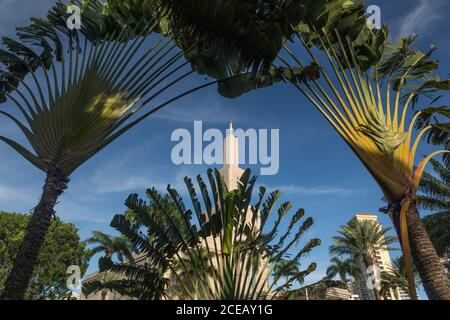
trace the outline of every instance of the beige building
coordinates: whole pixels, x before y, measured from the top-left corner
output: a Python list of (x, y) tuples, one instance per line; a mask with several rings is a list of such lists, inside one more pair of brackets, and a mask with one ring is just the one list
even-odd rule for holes
[[(369, 289), (367, 285), (370, 276), (367, 271), (364, 263), (361, 257), (355, 257), (355, 262), (359, 265), (361, 273), (361, 279), (358, 281), (353, 283), (351, 287), (355, 294), (357, 294), (361, 300), (375, 300), (375, 294), (373, 289)], [(380, 272), (390, 272), (392, 266), (392, 262), (391, 258), (387, 249), (377, 250), (375, 257), (375, 262)], [(409, 296), (403, 289), (397, 288), (395, 293), (391, 288), (390, 296), (389, 300), (397, 300), (399, 296), (401, 300), (410, 300)], [(360, 221), (368, 220), (373, 221), (382, 227), (378, 222), (378, 218), (376, 215), (362, 214), (356, 214), (354, 218), (353, 217), (351, 221), (357, 220)]]

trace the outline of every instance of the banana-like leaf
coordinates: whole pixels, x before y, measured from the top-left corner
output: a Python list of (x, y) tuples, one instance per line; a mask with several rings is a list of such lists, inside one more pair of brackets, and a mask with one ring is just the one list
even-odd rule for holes
[[(197, 197), (194, 185), (190, 179), (185, 179), (186, 185), (197, 219), (191, 219), (191, 211), (185, 207), (182, 199), (172, 187), (168, 187), (170, 203), (154, 189), (150, 189), (147, 194), (151, 202), (147, 204), (136, 195), (131, 195), (126, 202), (129, 212), (136, 215), (134, 221), (139, 221), (139, 231), (133, 228), (124, 215), (117, 215), (111, 225), (124, 236), (128, 238), (140, 257), (145, 257), (145, 267), (123, 264), (114, 264), (108, 271), (123, 277), (119, 281), (130, 281), (130, 288), (142, 287), (142, 294), (137, 290), (133, 291), (132, 297), (139, 296), (143, 299), (157, 295), (159, 282), (153, 282), (157, 277), (149, 278), (149, 283), (143, 286), (148, 268), (160, 271), (160, 276), (165, 284), (163, 294), (167, 299), (266, 299), (277, 295), (286, 287), (280, 284), (281, 278), (272, 274), (274, 259), (288, 259), (291, 253), (295, 253), (292, 259), (287, 260), (290, 265), (299, 267), (286, 281), (290, 284), (299, 281), (315, 270), (315, 264), (311, 264), (306, 270), (299, 270), (300, 259), (320, 244), (320, 239), (312, 239), (299, 248), (297, 247), (301, 238), (313, 224), (311, 217), (302, 222), (304, 211), (300, 210), (291, 216), (289, 231), (278, 237), (279, 228), (285, 218), (289, 216), (290, 202), (283, 203), (278, 210), (278, 217), (272, 226), (268, 226), (268, 219), (281, 193), (275, 191), (264, 201), (262, 191), (259, 200), (252, 208), (250, 205), (253, 187), (256, 181), (255, 177), (251, 178), (249, 169), (245, 172), (239, 181), (237, 190), (227, 190), (222, 178), (217, 170), (213, 172), (209, 170), (210, 185), (208, 189), (200, 175), (197, 179), (202, 193), (203, 204)], [(103, 287), (113, 289), (114, 282)], [(155, 293), (151, 295), (150, 288), (155, 285)], [(296, 234), (291, 234), (291, 230), (299, 228)], [(102, 288), (99, 283), (95, 283), (97, 290)]]
[[(270, 66), (287, 42), (297, 32), (301, 32), (309, 44), (324, 49), (318, 38), (318, 32), (326, 32), (333, 46), (337, 47), (338, 40), (334, 33), (336, 29), (342, 38), (349, 38), (354, 48), (356, 60), (360, 67), (365, 70), (372, 66), (380, 60), (386, 45), (387, 29), (375, 30), (369, 26), (363, 5), (355, 1), (343, 0), (288, 0), (278, 1), (275, 6), (272, 0), (218, 0), (214, 1), (202, 0), (177, 1), (171, 0), (107, 0), (76, 0), (72, 2), (80, 7), (83, 23), (80, 33), (94, 43), (110, 40), (128, 41), (138, 36), (144, 36), (149, 32), (141, 27), (139, 22), (149, 23), (155, 22), (154, 31), (166, 36), (170, 36), (196, 71), (216, 79), (222, 79), (234, 75), (250, 72), (249, 80), (246, 75), (230, 87), (231, 83), (222, 83), (218, 91), (228, 97), (236, 97), (252, 89), (266, 86), (278, 81), (271, 80)], [(65, 4), (58, 2), (45, 19), (37, 19), (28, 27), (18, 30), (47, 32), (48, 25), (56, 25), (59, 31), (72, 35), (65, 27)], [(22, 78), (29, 72), (19, 64), (14, 65), (19, 68), (15, 76)], [(58, 46), (54, 53), (59, 60), (62, 56), (62, 47)], [(345, 65), (344, 52), (339, 52), (341, 62)], [(46, 50), (47, 62), (52, 51)], [(241, 81), (244, 89), (236, 91)], [(124, 31), (124, 36), (119, 39), (118, 34)], [(28, 40), (33, 40), (31, 36), (25, 35)]]

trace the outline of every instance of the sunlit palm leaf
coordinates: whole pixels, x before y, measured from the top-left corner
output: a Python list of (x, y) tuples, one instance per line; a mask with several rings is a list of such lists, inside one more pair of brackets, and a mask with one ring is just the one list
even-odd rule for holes
[[(420, 78), (436, 69), (438, 63), (428, 59), (435, 48), (426, 53), (408, 49), (414, 38), (403, 39), (401, 46), (389, 48), (372, 78), (357, 61), (354, 47), (349, 38), (342, 38), (336, 31), (335, 36), (338, 40), (339, 47), (333, 46), (328, 35), (331, 31), (324, 29), (317, 33), (319, 41), (323, 47), (330, 71), (321, 65), (313, 52), (302, 37), (298, 35), (298, 41), (309, 54), (312, 60), (321, 66), (322, 82), (315, 80), (302, 86), (294, 82), (295, 86), (322, 114), (356, 154), (379, 184), (391, 206), (390, 214), (396, 227), (399, 231), (407, 267), (412, 295), (414, 294), (411, 257), (407, 254), (410, 250), (406, 225), (406, 213), (411, 203), (415, 198), (416, 192), (426, 164), (435, 156), (446, 151), (438, 151), (427, 157), (414, 169), (415, 154), (421, 139), (431, 127), (425, 127), (414, 139), (413, 131), (420, 112), (408, 123), (407, 114), (416, 93), (410, 93), (406, 98), (402, 109), (401, 102), (402, 93), (409, 81)], [(279, 57), (286, 67), (293, 68), (304, 65), (289, 48), (285, 48), (287, 57), (294, 63), (288, 62), (286, 58)], [(383, 76), (388, 78), (385, 90), (381, 87)], [(393, 102), (390, 96), (394, 93)], [(346, 63), (342, 63), (342, 57)]]
[[(70, 37), (68, 47), (69, 52), (67, 60), (63, 58), (61, 64), (53, 60), (49, 73), (44, 67), (41, 75), (46, 81), (39, 81), (36, 73), (24, 58), (24, 53), (0, 52), (0, 56), (28, 68), (38, 91), (32, 91), (24, 81), (17, 79), (23, 86), (6, 95), (22, 113), (24, 121), (5, 111), (0, 112), (11, 119), (24, 133), (34, 152), (23, 147), (5, 137), (0, 138), (7, 143), (43, 171), (57, 169), (67, 176), (87, 160), (132, 127), (169, 102), (188, 93), (186, 92), (146, 112), (136, 115), (140, 110), (177, 83), (191, 74), (191, 70), (182, 71), (187, 64), (181, 60), (182, 53), (172, 53), (175, 47), (168, 42), (144, 36), (129, 42), (107, 42), (97, 45), (92, 44), (86, 38), (83, 42)], [(147, 25), (150, 34), (155, 25)], [(118, 40), (124, 39), (127, 32), (123, 32)], [(12, 76), (11, 73), (4, 71), (5, 76)], [(3, 39), (7, 43), (11, 44), (11, 39)], [(142, 55), (137, 54), (147, 46)]]

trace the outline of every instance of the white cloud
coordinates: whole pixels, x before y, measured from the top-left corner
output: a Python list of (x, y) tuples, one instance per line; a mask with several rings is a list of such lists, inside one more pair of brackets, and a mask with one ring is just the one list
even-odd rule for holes
[[(100, 164), (92, 175), (85, 181), (81, 183), (88, 186), (96, 193), (102, 195), (113, 193), (130, 192), (142, 192), (149, 188), (154, 187), (161, 192), (165, 192), (168, 184), (175, 188), (181, 193), (184, 186), (183, 179), (186, 176), (194, 177), (193, 170), (186, 171), (184, 167), (177, 168), (174, 170), (168, 170), (165, 168), (163, 172), (156, 166), (141, 167), (131, 170), (130, 166), (133, 162), (135, 156), (136, 150), (132, 150), (122, 157), (112, 159)], [(166, 174), (161, 175), (161, 171)]]
[(103, 211), (96, 209), (94, 205), (90, 203), (88, 204), (81, 198), (79, 196), (74, 199), (70, 199), (64, 195), (56, 206), (55, 209), (57, 215), (62, 219), (67, 222), (84, 222), (100, 224), (108, 224), (113, 216), (113, 213), (108, 211), (103, 212)]
[(406, 36), (412, 33), (423, 33), (429, 31), (429, 27), (431, 23), (444, 18), (443, 13), (446, 13), (442, 9), (445, 3), (441, 0), (420, 0), (419, 4), (408, 14), (404, 18), (400, 20), (400, 26), (398, 36)]
[(269, 188), (275, 190), (281, 190), (282, 194), (295, 195), (320, 196), (321, 195), (330, 195), (347, 196), (357, 194), (365, 193), (365, 191), (345, 188), (325, 186), (307, 187), (303, 186), (291, 185), (283, 185), (285, 186), (280, 186)]
[(139, 176), (130, 176), (128, 177), (113, 177), (101, 180), (96, 183), (95, 190), (98, 194), (116, 193), (129, 191), (136, 190), (144, 190), (152, 186), (160, 190), (161, 184), (159, 187), (150, 181), (152, 180)]
[[(159, 119), (184, 123), (191, 123), (196, 120), (201, 120), (205, 122), (216, 124), (227, 124), (233, 116), (233, 112), (237, 110), (230, 106), (226, 106), (213, 98), (208, 98), (202, 101), (188, 102), (184, 101), (168, 107), (156, 113), (153, 117)], [(239, 118), (238, 117), (239, 123), (245, 122), (248, 118), (242, 111), (240, 107)]]

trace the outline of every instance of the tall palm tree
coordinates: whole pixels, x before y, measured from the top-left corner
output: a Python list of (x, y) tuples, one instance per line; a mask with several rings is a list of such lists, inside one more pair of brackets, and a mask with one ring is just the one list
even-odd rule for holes
[[(128, 239), (124, 237), (114, 237), (99, 231), (94, 231), (91, 236), (84, 241), (88, 244), (96, 245), (90, 249), (90, 257), (98, 253), (103, 253), (103, 256), (99, 260), (99, 270), (107, 269), (113, 262), (116, 257), (119, 262), (123, 263), (125, 258), (129, 264), (134, 264), (134, 259), (131, 245)], [(113, 280), (106, 270), (97, 275), (101, 278), (100, 282), (105, 283)], [(105, 300), (108, 292), (105, 288), (101, 293), (102, 300)]]
[(330, 261), (331, 263), (329, 267), (327, 268), (326, 273), (327, 278), (332, 279), (339, 275), (340, 280), (343, 284), (347, 285), (348, 280), (347, 276), (351, 276), (355, 279), (358, 279), (360, 275), (360, 271), (356, 263), (351, 259), (347, 259), (343, 260), (339, 257), (333, 257)]
[[(193, 72), (182, 59), (183, 55), (170, 40), (154, 37), (154, 31), (158, 26), (154, 21), (144, 20), (129, 22), (133, 19), (128, 16), (128, 24), (106, 20), (101, 13), (105, 6), (101, 0), (91, 0), (89, 10), (84, 12), (83, 29), (70, 31), (65, 24), (66, 5), (59, 3), (51, 10), (47, 19), (35, 19), (30, 27), (18, 29), (19, 41), (2, 38), (7, 50), (0, 50), (0, 61), (6, 67), (0, 71), (0, 102), (10, 102), (9, 108), (15, 108), (19, 112), (0, 111), (1, 114), (15, 123), (27, 139), (31, 150), (4, 136), (0, 136), (0, 140), (6, 143), (31, 163), (46, 174), (41, 198), (34, 210), (23, 241), (5, 285), (2, 297), (6, 299), (22, 299), (30, 280), (57, 201), (67, 187), (71, 174), (85, 162), (136, 125), (161, 108), (186, 95), (214, 83), (202, 84), (192, 89), (165, 97), (164, 93), (176, 90), (175, 85), (189, 77)], [(109, 26), (115, 23), (114, 33), (104, 36), (105, 41), (98, 41), (97, 37)], [(133, 32), (139, 28), (140, 33)], [(148, 108), (152, 102), (154, 107)]]
[[(397, 238), (387, 234), (390, 228), (383, 228), (376, 222), (368, 220), (358, 221), (360, 220), (352, 220), (346, 225), (342, 226), (338, 233), (341, 235), (333, 237), (333, 244), (329, 247), (330, 254), (341, 256), (348, 256), (354, 259), (361, 259), (366, 268), (376, 265), (376, 252), (380, 250), (394, 250), (395, 248), (389, 246), (397, 241)], [(377, 300), (381, 299), (379, 289), (375, 288), (374, 289), (375, 296)]]
[(437, 253), (441, 256), (448, 252), (450, 245), (450, 173), (449, 166), (442, 164), (436, 160), (432, 159), (431, 162), (433, 169), (437, 176), (435, 176), (425, 172), (419, 188), (421, 193), (418, 197), (418, 204), (422, 209), (435, 211), (435, 213), (426, 216), (423, 220), (426, 229), (429, 234)]
[[(280, 272), (273, 277), (273, 267), (271, 261), (287, 259), (286, 268), (291, 270), (290, 266), (299, 264), (300, 259), (320, 244), (320, 239), (312, 239), (300, 246), (299, 241), (314, 223), (311, 217), (303, 220), (304, 209), (290, 214), (291, 204), (287, 202), (280, 205), (274, 222), (270, 223), (269, 218), (280, 196), (280, 191), (271, 192), (266, 198), (266, 189), (261, 186), (258, 200), (252, 207), (250, 203), (257, 177), (250, 178), (250, 170), (246, 171), (240, 179), (238, 190), (228, 191), (219, 171), (208, 170), (209, 190), (200, 175), (197, 178), (203, 202), (198, 199), (192, 180), (185, 177), (185, 181), (192, 203), (193, 211), (186, 208), (182, 199), (177, 192), (169, 186), (167, 190), (177, 210), (171, 210), (163, 200), (165, 198), (154, 189), (147, 190), (147, 195), (151, 201), (149, 205), (135, 194), (130, 196), (126, 202), (127, 207), (134, 212), (141, 224), (140, 230), (133, 227), (124, 215), (116, 215), (110, 225), (131, 241), (135, 250), (146, 257), (145, 265), (113, 264), (108, 270), (124, 277), (124, 280), (108, 283), (109, 288), (120, 288), (125, 283), (135, 289), (132, 296), (142, 299), (157, 299), (161, 297), (187, 299), (264, 299), (271, 295), (276, 296), (295, 281), (301, 281), (308, 275), (315, 270), (316, 264), (312, 263), (303, 270), (297, 270), (290, 275), (286, 282), (277, 288), (281, 276)], [(84, 287), (85, 295), (102, 289), (101, 283)], [(278, 234), (280, 223), (289, 218), (289, 226), (285, 232)], [(159, 213), (155, 216), (151, 204), (155, 205)], [(166, 219), (153, 219), (162, 215)], [(205, 250), (212, 254), (202, 254)], [(169, 276), (177, 281), (169, 281)], [(186, 234), (183, 230), (190, 230)]]
[[(348, 38), (342, 37), (338, 30), (329, 25), (324, 26), (320, 21), (311, 21), (310, 27), (316, 31), (312, 37), (297, 35), (298, 42), (317, 66), (318, 74), (314, 77), (308, 79), (292, 77), (291, 81), (297, 90), (311, 102), (328, 121), (362, 162), (381, 188), (389, 204), (386, 211), (391, 218), (401, 242), (407, 268), (411, 296), (417, 299), (412, 269), (412, 258), (418, 270), (427, 293), (430, 299), (450, 299), (450, 290), (449, 283), (435, 250), (423, 224), (416, 206), (417, 199), (416, 195), (425, 167), (431, 158), (446, 151), (436, 151), (429, 155), (414, 168), (415, 156), (420, 140), (431, 127), (424, 128), (415, 139), (413, 136), (415, 123), (421, 113), (418, 113), (408, 122), (408, 110), (422, 92), (408, 88), (410, 82), (419, 82), (438, 67), (438, 63), (430, 58), (434, 48), (425, 53), (409, 48), (416, 36), (402, 39), (400, 44), (388, 46), (383, 59), (374, 67), (365, 66), (358, 61), (354, 43)], [(279, 58), (287, 68), (305, 67), (294, 50), (286, 46), (285, 51), (286, 57)], [(326, 63), (320, 64), (317, 53), (310, 48), (312, 42), (319, 42), (325, 54)], [(363, 39), (369, 37), (383, 51), (384, 45), (378, 32), (360, 34)], [(439, 89), (447, 87), (450, 81), (437, 79), (425, 81), (425, 85)], [(338, 45), (333, 45), (331, 37), (338, 40)], [(380, 31), (387, 33), (387, 28)]]
[[(131, 244), (127, 238), (123, 237), (114, 237), (99, 231), (93, 231), (91, 237), (85, 240), (86, 244), (94, 245), (90, 250), (90, 256), (92, 256), (99, 253), (103, 253), (103, 257), (100, 259), (102, 262), (99, 261), (100, 264), (111, 264), (116, 257), (119, 262), (124, 262), (125, 259), (131, 263), (134, 263), (134, 259)], [(103, 269), (101, 266), (98, 268)]]

